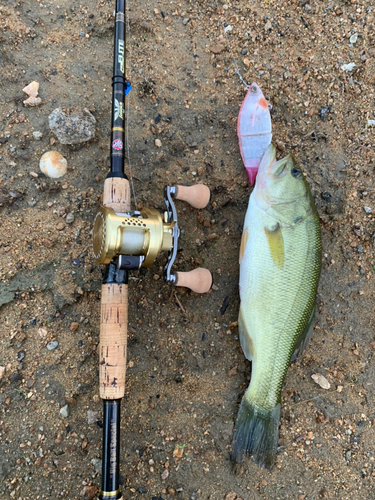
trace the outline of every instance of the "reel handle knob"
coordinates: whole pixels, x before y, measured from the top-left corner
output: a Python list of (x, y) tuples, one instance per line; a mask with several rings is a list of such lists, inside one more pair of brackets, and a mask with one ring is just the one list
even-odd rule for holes
[(205, 185), (201, 184), (197, 184), (192, 186), (183, 186), (179, 185), (175, 186), (176, 192), (174, 198), (188, 202), (192, 207), (199, 209), (206, 207), (210, 199), (210, 192), (209, 188)]
[(190, 288), (193, 292), (200, 293), (205, 293), (209, 291), (212, 285), (212, 276), (209, 270), (202, 268), (197, 268), (193, 270), (188, 272), (177, 272), (175, 285), (178, 286)]

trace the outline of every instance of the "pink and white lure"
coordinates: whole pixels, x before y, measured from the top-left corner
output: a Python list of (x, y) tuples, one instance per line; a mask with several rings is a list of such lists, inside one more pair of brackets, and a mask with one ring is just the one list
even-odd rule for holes
[(272, 138), (272, 131), (270, 111), (266, 100), (260, 88), (256, 83), (252, 83), (241, 106), (238, 118), (237, 129), (240, 150), (243, 162), (246, 169), (250, 184), (253, 185), (255, 181), (259, 165), (265, 150), (271, 142)]

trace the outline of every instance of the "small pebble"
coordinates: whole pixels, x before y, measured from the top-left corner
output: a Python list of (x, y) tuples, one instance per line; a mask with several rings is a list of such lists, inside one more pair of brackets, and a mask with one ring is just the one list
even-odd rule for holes
[(356, 65), (353, 61), (352, 63), (345, 64), (341, 66), (341, 69), (346, 72), (349, 72), (353, 70)]
[(42, 242), (43, 246), (45, 246), (47, 248), (52, 248), (54, 244), (53, 241), (50, 240), (46, 238), (47, 239), (43, 239)]
[(66, 217), (66, 223), (69, 224), (73, 223), (75, 219), (74, 215), (72, 213), (68, 213)]
[(161, 143), (160, 139), (155, 139), (155, 146), (160, 148), (162, 145), (162, 143)]
[(212, 46), (210, 49), (211, 52), (215, 54), (218, 54), (224, 51), (225, 50), (225, 46), (221, 44), (219, 44)]
[(322, 121), (325, 121), (326, 119), (327, 114), (328, 110), (328, 108), (321, 108), (320, 111), (320, 117)]
[(39, 334), (41, 338), (45, 338), (46, 337), (48, 332), (47, 331), (46, 329), (40, 328), (38, 330), (38, 334)]
[(34, 139), (39, 141), (40, 140), (42, 139), (43, 135), (40, 131), (34, 131), (33, 134)]
[(363, 251), (363, 247), (362, 245), (358, 245), (357, 248), (357, 253), (362, 253)]
[(147, 489), (143, 487), (139, 487), (138, 490), (138, 492), (144, 494), (148, 492), (148, 491)]
[(102, 471), (102, 460), (95, 458), (94, 457), (91, 461), (91, 462), (95, 469), (98, 474), (100, 474)]
[(99, 415), (97, 411), (88, 410), (87, 413), (87, 420), (89, 425), (94, 424), (96, 423), (98, 419), (98, 415)]
[(364, 211), (368, 214), (372, 213), (372, 209), (370, 207), (364, 206)]
[(4, 377), (5, 373), (5, 369), (6, 370), (4, 366), (0, 366), (0, 380)]
[(165, 480), (169, 477), (169, 473), (168, 469), (165, 469), (161, 476), (162, 481), (163, 480)]
[(67, 418), (69, 415), (69, 407), (67, 404), (60, 409), (60, 414), (63, 418)]
[(358, 37), (358, 33), (354, 33), (350, 38), (349, 40), (351, 44), (355, 44), (357, 41)]
[(311, 375), (311, 377), (314, 381), (316, 383), (322, 388), (325, 389), (329, 389), (330, 387), (330, 385), (327, 379), (321, 374), (318, 373), (316, 374)]
[(52, 341), (47, 344), (47, 348), (50, 352), (51, 351), (57, 348), (59, 344), (57, 341)]
[(80, 493), (81, 497), (86, 500), (93, 500), (97, 493), (97, 487), (95, 486), (90, 486), (86, 485), (82, 490)]
[(18, 352), (17, 355), (17, 361), (21, 361), (25, 358), (25, 354), (26, 354), (24, 350), (22, 350)]

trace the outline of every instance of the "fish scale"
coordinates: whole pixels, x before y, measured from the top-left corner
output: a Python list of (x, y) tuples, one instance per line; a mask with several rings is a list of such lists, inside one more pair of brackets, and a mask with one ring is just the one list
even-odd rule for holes
[(255, 187), (250, 199), (245, 221), (240, 253), (240, 294), (241, 304), (239, 318), (240, 341), (245, 356), (253, 362), (250, 385), (243, 398), (237, 419), (232, 447), (232, 460), (241, 461), (251, 453), (255, 461), (260, 465), (271, 468), (275, 461), (281, 404), (281, 390), (292, 355), (299, 353), (309, 340), (321, 263), (321, 241), (319, 219), (308, 185), (294, 159), (289, 156), (276, 163), (275, 149), (272, 145), (267, 148), (261, 161)]

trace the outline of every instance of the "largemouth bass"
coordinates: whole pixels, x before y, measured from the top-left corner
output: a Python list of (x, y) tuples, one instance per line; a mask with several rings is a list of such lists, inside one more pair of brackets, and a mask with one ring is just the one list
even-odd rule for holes
[(321, 235), (318, 214), (308, 184), (291, 154), (277, 162), (275, 148), (272, 144), (266, 149), (260, 164), (255, 187), (251, 195), (245, 219), (240, 251), (240, 296), (239, 329), (241, 346), (246, 357), (252, 361), (251, 382), (242, 400), (235, 426), (231, 457), (234, 461), (241, 462), (248, 455), (252, 455), (255, 462), (270, 469), (274, 464), (276, 455), (281, 404), (281, 391), (290, 361), (298, 356), (308, 342), (312, 333), (317, 289), (321, 265)]

